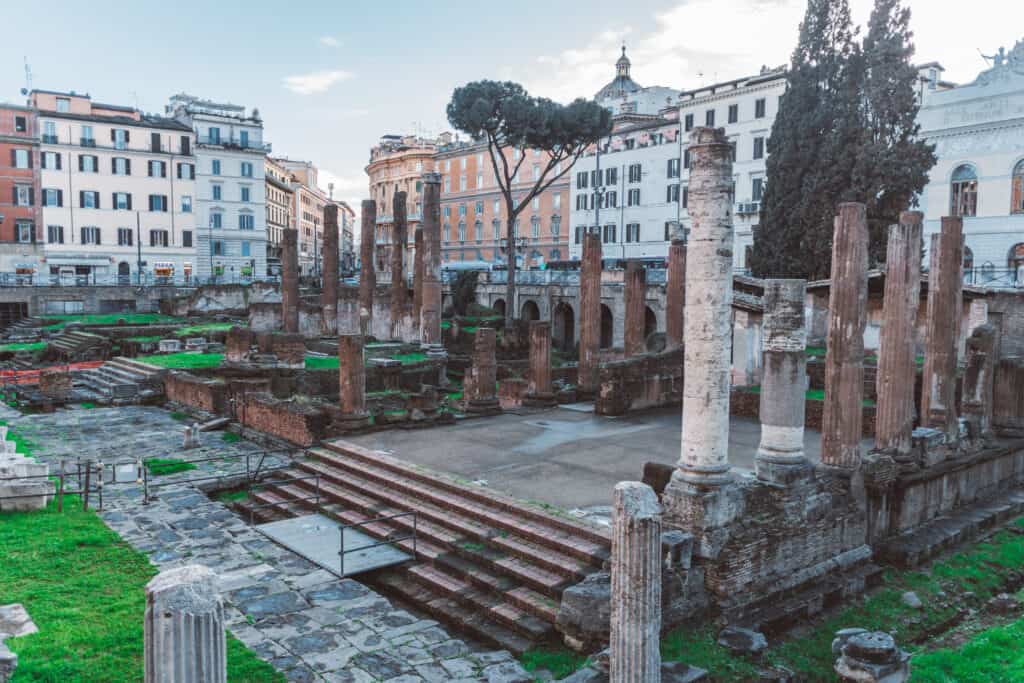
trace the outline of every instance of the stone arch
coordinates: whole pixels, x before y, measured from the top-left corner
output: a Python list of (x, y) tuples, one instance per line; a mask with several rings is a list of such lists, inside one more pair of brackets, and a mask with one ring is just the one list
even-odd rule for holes
[(1011, 181), (1011, 214), (1017, 214), (1024, 213), (1024, 159), (1020, 159), (1015, 165), (1012, 172)]
[(496, 314), (504, 317), (506, 312), (506, 304), (504, 298), (498, 298), (493, 302), (491, 307), (495, 310)]
[(121, 261), (118, 265), (118, 282), (123, 285), (130, 284), (130, 264), (126, 261)]
[(600, 349), (612, 348), (614, 341), (614, 317), (610, 308), (606, 304), (601, 304), (600, 335)]
[(520, 317), (524, 322), (528, 322), (540, 320), (540, 310), (536, 302), (532, 300), (527, 300), (522, 303)]
[(554, 308), (551, 316), (552, 326), (552, 342), (555, 347), (565, 352), (572, 351), (575, 345), (575, 315), (571, 306), (565, 302), (559, 302)]
[(644, 338), (645, 340), (649, 338), (658, 331), (658, 325), (657, 316), (654, 311), (650, 306), (645, 306), (644, 329)]
[(950, 184), (950, 215), (957, 216), (976, 216), (978, 197), (978, 174), (977, 169), (972, 163), (962, 163), (955, 167), (951, 175)]

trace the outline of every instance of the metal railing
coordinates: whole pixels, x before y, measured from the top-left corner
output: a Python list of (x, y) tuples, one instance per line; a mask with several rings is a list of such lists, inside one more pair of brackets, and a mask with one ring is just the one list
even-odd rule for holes
[(0, 287), (109, 287), (113, 286), (124, 287), (196, 287), (208, 284), (250, 284), (258, 282), (279, 282), (280, 275), (266, 275), (248, 276), (237, 274), (218, 275), (205, 277), (177, 275), (169, 276), (157, 276), (146, 272), (140, 280), (137, 273), (126, 275), (112, 274), (98, 275), (94, 274), (86, 275), (63, 276), (48, 274), (32, 274), (0, 273)]
[(1007, 289), (1024, 287), (1024, 271), (1010, 268), (998, 269), (988, 265), (964, 269), (964, 284), (985, 287)]
[[(102, 511), (103, 507), (103, 463), (89, 460), (84, 463), (84, 469), (82, 461), (78, 461), (75, 473), (66, 471), (66, 462), (61, 459), (60, 468), (57, 474), (48, 473), (39, 475), (15, 476), (0, 478), (0, 482), (29, 482), (37, 480), (51, 481), (55, 484), (53, 494), (36, 492), (24, 494), (0, 496), (0, 500), (14, 500), (54, 495), (56, 499), (57, 511), (63, 512), (65, 495), (80, 495), (83, 511), (88, 511), (92, 494), (96, 494), (98, 498), (98, 509)], [(77, 479), (77, 489), (67, 487), (67, 481), (73, 474)]]
[[(229, 460), (235, 458), (245, 458), (245, 475), (246, 485), (250, 486), (260, 475), (284, 469), (288, 466), (264, 469), (264, 465), (267, 455), (284, 454), (291, 460), (291, 451), (286, 449), (275, 449), (228, 455), (221, 455), (189, 460), (183, 460), (175, 459), (178, 463), (196, 465), (208, 462)], [(177, 486), (206, 481), (222, 480), (227, 477), (238, 475), (222, 474), (182, 478), (151, 483), (149, 470), (144, 461), (139, 460), (140, 478), (143, 488), (143, 504), (148, 505), (151, 498), (151, 490), (169, 486)], [(252, 460), (258, 456), (259, 458), (254, 469)], [(117, 464), (126, 464), (131, 461), (127, 461)]]
[(247, 140), (243, 141), (239, 138), (233, 137), (222, 137), (200, 136), (197, 139), (197, 144), (216, 145), (227, 147), (233, 147), (243, 149), (252, 149), (266, 152), (270, 152), (272, 148), (270, 143), (257, 142), (253, 140)]
[(270, 508), (280, 508), (295, 503), (314, 500), (314, 509), (319, 511), (321, 497), (320, 474), (313, 474), (303, 476), (280, 479), (274, 479), (264, 482), (249, 482), (247, 489), (248, 496), (251, 500), (254, 487), (276, 486), (292, 482), (313, 480), (315, 488), (314, 493), (307, 496), (299, 496), (259, 505), (248, 505), (250, 527), (255, 524), (255, 517), (258, 510)]
[[(375, 518), (345, 525), (339, 526), (340, 543), (339, 556), (340, 564), (339, 573), (342, 578), (346, 577), (345, 567), (345, 554), (387, 545), (394, 546), (403, 541), (412, 539), (413, 547), (413, 560), (418, 559), (417, 533), (417, 525), (418, 515), (414, 510)], [(389, 536), (385, 540), (349, 549), (345, 548), (344, 533), (346, 529), (357, 529), (371, 524), (412, 516), (412, 532), (406, 536), (396, 537)]]

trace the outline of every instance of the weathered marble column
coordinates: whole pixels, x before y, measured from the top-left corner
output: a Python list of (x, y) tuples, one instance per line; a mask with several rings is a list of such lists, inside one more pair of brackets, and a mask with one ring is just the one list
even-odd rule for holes
[(325, 335), (334, 335), (338, 332), (337, 321), (339, 277), (339, 246), (338, 205), (329, 202), (324, 208), (323, 269), (323, 285), (321, 295), (321, 333)]
[(861, 460), (864, 336), (866, 320), (868, 254), (868, 236), (865, 205), (858, 203), (841, 203), (834, 224), (825, 379), (825, 395), (822, 433), (821, 462), (824, 467), (848, 471), (856, 468)]
[(683, 345), (684, 312), (686, 285), (686, 245), (682, 240), (673, 239), (669, 248), (666, 288), (666, 349), (678, 348)]
[(441, 280), (440, 190), (441, 175), (431, 172), (422, 175), (423, 193), (423, 259), (421, 325), (420, 330), (422, 345), (438, 345), (442, 344), (441, 329), (442, 285)]
[(208, 568), (198, 564), (162, 571), (147, 584), (144, 623), (144, 679), (146, 683), (223, 683), (227, 680), (226, 640), (223, 605), (216, 587), (217, 576)]
[(689, 209), (692, 225), (687, 251), (685, 305), (685, 345), (681, 456), (679, 462), (679, 475), (684, 482), (700, 486), (712, 486), (729, 481), (728, 448), (731, 362), (732, 292), (732, 273), (734, 238), (732, 210), (732, 149), (723, 129), (700, 127), (692, 131), (690, 139), (691, 166), (689, 190)]
[(624, 351), (626, 357), (638, 355), (646, 351), (645, 336), (644, 338), (645, 324), (646, 270), (640, 261), (628, 261), (625, 272), (624, 295), (625, 312)]
[(941, 232), (931, 235), (930, 265), (929, 269), (925, 358), (923, 374), (920, 419), (921, 425), (941, 430), (948, 441), (955, 441), (960, 434), (955, 402), (957, 356), (962, 314), (962, 266), (964, 245), (962, 217), (942, 217)]
[(486, 414), (500, 411), (500, 406), (496, 395), (497, 369), (495, 349), (496, 331), (492, 328), (480, 327), (475, 331), (472, 365), (469, 370), (470, 374), (465, 384), (469, 392), (467, 404), (467, 411), (476, 414)]
[(372, 335), (373, 329), (373, 304), (376, 281), (374, 258), (376, 231), (376, 202), (372, 200), (362, 200), (361, 208), (359, 303), (359, 330), (364, 335)]
[(891, 226), (888, 237), (883, 315), (876, 381), (877, 404), (876, 413), (876, 450), (893, 456), (905, 470), (910, 468), (911, 441), (914, 419), (914, 393), (916, 370), (915, 330), (920, 297), (920, 266), (922, 242), (922, 213), (915, 211), (901, 212), (899, 224)]
[(393, 220), (391, 266), (391, 299), (390, 303), (391, 335), (392, 339), (403, 339), (402, 323), (406, 313), (407, 295), (407, 288), (404, 269), (407, 241), (407, 219), (406, 194), (403, 190), (395, 193), (393, 203)]
[(805, 280), (768, 279), (764, 283), (763, 362), (760, 404), (761, 437), (756, 459), (756, 472), (760, 480), (786, 484), (809, 472), (810, 468), (804, 452), (806, 365), (806, 334), (804, 317), (805, 297)]
[(297, 333), (299, 328), (298, 236), (297, 230), (287, 228), (282, 231), (282, 263), (281, 280), (282, 324), (285, 333)]
[(529, 340), (530, 344), (529, 359), (529, 382), (528, 391), (524, 401), (524, 405), (539, 406), (553, 406), (556, 402), (552, 389), (551, 366), (551, 324), (546, 321), (531, 321), (529, 328)]
[(661, 663), (660, 648), (662, 568), (661, 545), (661, 512), (657, 497), (652, 488), (641, 482), (618, 482), (613, 491), (613, 514), (611, 571), (610, 683), (658, 683), (661, 679)]
[(997, 331), (993, 325), (984, 324), (975, 328), (966, 342), (966, 364), (963, 380), (961, 412), (967, 424), (968, 438), (977, 439), (991, 436), (993, 397), (993, 378), (996, 361), (995, 352), (997, 345)]
[(341, 334), (338, 341), (339, 357), (339, 406), (340, 416), (339, 420), (347, 430), (365, 426), (369, 418), (366, 408), (365, 386), (364, 336), (356, 334)]
[(599, 234), (587, 232), (583, 236), (580, 284), (578, 387), (580, 392), (586, 395), (593, 395), (598, 389), (601, 318), (601, 243)]
[(422, 299), (423, 263), (423, 248), (424, 242), (423, 235), (423, 231), (421, 227), (416, 227), (414, 234), (414, 247), (415, 251), (414, 255), (413, 274), (413, 308), (412, 312), (413, 324), (417, 330), (419, 330), (421, 317)]

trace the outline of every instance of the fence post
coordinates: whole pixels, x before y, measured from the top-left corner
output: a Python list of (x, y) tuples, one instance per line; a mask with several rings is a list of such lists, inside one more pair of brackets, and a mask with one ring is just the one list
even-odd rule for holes
[(88, 511), (89, 498), (91, 483), (91, 479), (92, 465), (91, 461), (87, 461), (85, 471), (85, 485), (83, 491), (83, 511)]
[(143, 505), (149, 505), (148, 484), (148, 468), (143, 465), (141, 472), (143, 480), (144, 496)]
[(62, 458), (60, 462), (60, 470), (58, 478), (57, 507), (58, 513), (63, 512), (63, 499), (64, 495), (65, 473), (64, 471), (65, 467), (65, 462)]
[(345, 576), (345, 548), (344, 550), (345, 543), (344, 534), (345, 526), (343, 525), (339, 527), (340, 537), (339, 555), (340, 559), (340, 574), (343, 579)]
[(98, 491), (99, 505), (98, 510), (102, 512), (103, 508), (104, 472), (104, 467), (102, 461), (100, 461), (97, 466), (98, 486)]
[(316, 508), (319, 512), (320, 508), (320, 477), (318, 473), (315, 478), (316, 500)]

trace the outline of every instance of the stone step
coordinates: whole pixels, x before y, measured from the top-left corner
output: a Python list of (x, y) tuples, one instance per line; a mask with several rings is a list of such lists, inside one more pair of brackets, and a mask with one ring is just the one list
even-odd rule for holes
[(118, 356), (110, 360), (107, 364), (135, 372), (151, 381), (157, 383), (166, 372), (164, 368), (133, 359), (127, 358), (122, 356)]

